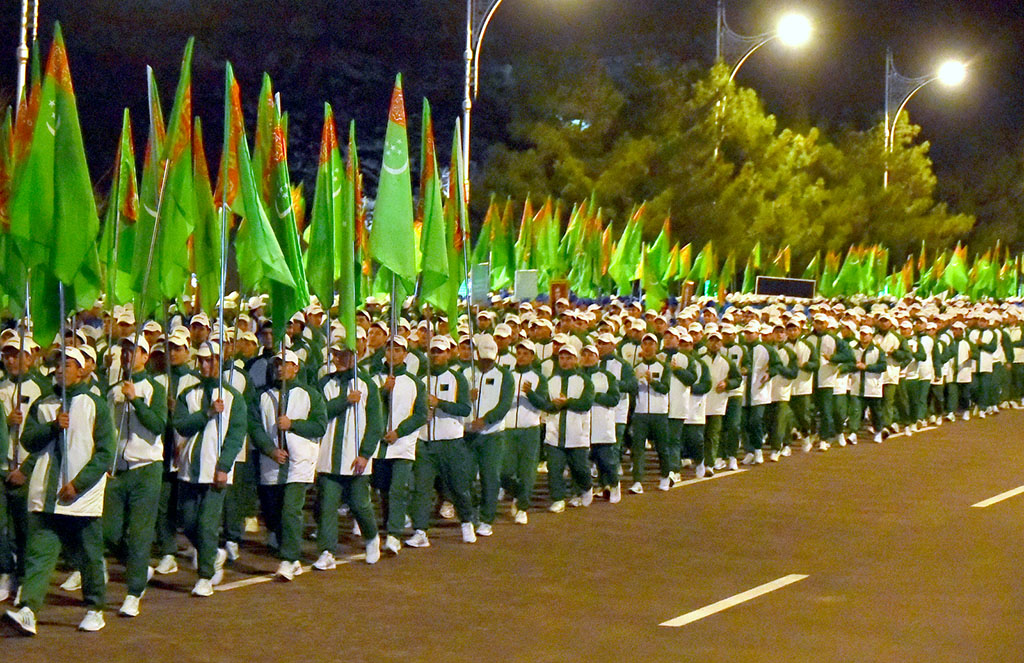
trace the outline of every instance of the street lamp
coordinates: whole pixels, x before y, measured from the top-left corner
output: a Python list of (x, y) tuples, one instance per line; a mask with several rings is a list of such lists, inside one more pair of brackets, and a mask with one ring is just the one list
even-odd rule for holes
[[(894, 150), (894, 139), (897, 120), (909, 101), (917, 92), (930, 83), (937, 81), (946, 87), (957, 87), (965, 81), (967, 74), (967, 64), (957, 60), (947, 60), (932, 74), (914, 78), (903, 76), (895, 68), (891, 49), (887, 49), (885, 80), (885, 116), (884, 139), (885, 167), (883, 186), (887, 189), (889, 177), (889, 156)], [(895, 107), (895, 113), (890, 111)]]
[(19, 44), (16, 49), (17, 73), (15, 108), (19, 107), (22, 94), (26, 81), (26, 71), (29, 57), (28, 38), (28, 28), (30, 16), (32, 25), (32, 42), (35, 42), (38, 31), (38, 22), (39, 0), (22, 0), (20, 17)]
[(466, 0), (467, 11), (466, 20), (466, 42), (464, 54), (465, 70), (463, 109), (462, 143), (463, 159), (463, 172), (456, 175), (462, 179), (463, 193), (468, 207), (470, 192), (470, 181), (469, 174), (471, 117), (473, 101), (478, 92), (480, 51), (485, 34), (491, 20), (503, 0), (487, 0), (479, 4), (474, 0)]
[(788, 13), (781, 16), (774, 31), (754, 36), (743, 36), (730, 29), (726, 21), (724, 4), (723, 0), (719, 0), (717, 8), (716, 61), (722, 61), (735, 58), (735, 63), (731, 66), (730, 82), (734, 80), (739, 70), (752, 54), (765, 45), (775, 40), (790, 48), (799, 48), (805, 46), (810, 40), (813, 30), (811, 22), (805, 15), (797, 13)]

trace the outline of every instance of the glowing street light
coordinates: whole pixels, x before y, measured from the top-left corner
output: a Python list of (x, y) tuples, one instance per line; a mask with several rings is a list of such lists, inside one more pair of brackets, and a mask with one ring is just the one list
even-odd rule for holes
[(730, 29), (726, 21), (723, 0), (719, 0), (716, 39), (716, 60), (727, 60), (732, 58), (724, 51), (732, 51), (732, 57), (739, 55), (731, 69), (730, 81), (734, 80), (739, 70), (751, 55), (767, 43), (777, 40), (788, 48), (799, 48), (805, 46), (810, 41), (813, 31), (812, 23), (806, 15), (792, 12), (782, 15), (773, 31), (754, 36), (743, 36)]
[[(889, 178), (889, 155), (894, 151), (894, 137), (897, 120), (912, 97), (925, 86), (936, 81), (949, 88), (957, 87), (963, 84), (967, 75), (967, 64), (958, 60), (946, 60), (935, 73), (915, 78), (903, 76), (895, 69), (891, 49), (887, 50), (885, 81), (885, 116), (884, 139), (885, 169), (882, 186), (887, 187)], [(896, 112), (890, 112), (893, 107)]]
[(956, 87), (960, 85), (965, 81), (967, 73), (967, 67), (963, 62), (955, 60), (949, 60), (942, 64), (937, 73), (937, 80), (944, 85), (948, 87)]

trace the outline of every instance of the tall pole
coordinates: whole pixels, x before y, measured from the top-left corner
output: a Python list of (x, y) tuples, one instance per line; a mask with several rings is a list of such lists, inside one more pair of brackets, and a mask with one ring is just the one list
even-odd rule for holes
[(19, 44), (16, 49), (16, 58), (18, 65), (17, 72), (16, 95), (15, 105), (18, 106), (25, 86), (29, 51), (27, 43), (27, 35), (29, 15), (29, 0), (22, 0), (21, 17), (19, 35)]
[(472, 95), (473, 66), (474, 58), (473, 38), (474, 0), (466, 0), (466, 41), (464, 55), (465, 73), (463, 107), (463, 131), (462, 140), (463, 162), (463, 172), (458, 174), (462, 181), (463, 194), (468, 204), (470, 193), (469, 162), (470, 156), (470, 129), (472, 108), (473, 104)]

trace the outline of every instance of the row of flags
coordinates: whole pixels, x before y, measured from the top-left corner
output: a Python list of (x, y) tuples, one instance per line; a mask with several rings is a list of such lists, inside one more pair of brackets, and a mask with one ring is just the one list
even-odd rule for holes
[[(61, 312), (55, 294), (61, 283), (71, 306), (88, 309), (102, 294), (109, 306), (131, 302), (139, 316), (161, 315), (169, 303), (191, 292), (206, 311), (215, 310), (226, 279), (228, 244), (233, 246), (238, 280), (245, 293), (269, 293), (269, 307), (278, 335), (292, 315), (309, 304), (313, 293), (328, 307), (336, 297), (348, 344), (355, 346), (355, 302), (371, 294), (372, 277), (390, 285), (394, 296), (414, 293), (448, 315), (455, 315), (467, 259), (463, 252), (467, 213), (460, 177), (452, 176), (443, 192), (428, 104), (424, 103), (420, 192), (414, 208), (402, 76), (397, 76), (390, 106), (382, 165), (372, 219), (367, 219), (354, 125), (350, 123), (347, 147), (343, 156), (331, 105), (325, 104), (315, 192), (308, 227), (301, 189), (291, 183), (288, 164), (288, 119), (267, 75), (262, 80), (253, 141), (247, 139), (239, 85), (229, 62), (225, 66), (224, 130), (216, 182), (211, 178), (200, 119), (192, 114), (191, 65), (195, 40), (187, 41), (170, 116), (165, 118), (153, 69), (147, 69), (149, 129), (139, 173), (129, 111), (125, 109), (105, 214), (100, 221), (84, 150), (68, 59), (59, 24), (44, 69), (40, 67), (38, 48), (34, 47), (31, 85), (14, 115), (9, 108), (0, 125), (0, 282), (8, 308), (19, 314), (29, 300), (36, 336), (49, 339), (59, 327)], [(450, 172), (464, 172), (457, 123)]]
[(510, 198), (501, 204), (492, 197), (472, 256), (475, 263), (490, 263), (490, 288), (496, 291), (512, 287), (516, 270), (537, 270), (541, 290), (555, 280), (567, 280), (573, 292), (586, 299), (609, 294), (631, 295), (637, 283), (652, 307), (657, 309), (679, 282), (692, 281), (697, 295), (721, 297), (730, 292), (754, 293), (758, 276), (801, 278), (816, 281), (818, 293), (823, 297), (933, 295), (942, 293), (963, 294), (976, 299), (1013, 297), (1021, 292), (1022, 257), (1010, 255), (1008, 247), (997, 246), (969, 260), (965, 244), (931, 254), (922, 246), (919, 254), (891, 267), (888, 249), (878, 244), (852, 246), (845, 254), (832, 250), (814, 255), (801, 272), (794, 268), (790, 246), (769, 250), (758, 241), (744, 259), (732, 250), (724, 250), (710, 241), (699, 248), (673, 240), (670, 217), (665, 219), (654, 242), (643, 242), (643, 229), (650, 225), (644, 203), (633, 210), (617, 239), (593, 198), (573, 206), (563, 233), (564, 205), (549, 198), (535, 211), (529, 196), (519, 212)]

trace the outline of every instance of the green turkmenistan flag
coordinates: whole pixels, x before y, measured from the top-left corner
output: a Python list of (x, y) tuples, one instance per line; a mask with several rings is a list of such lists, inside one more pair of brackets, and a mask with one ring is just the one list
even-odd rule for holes
[[(343, 212), (345, 201), (345, 190), (344, 167), (341, 159), (332, 107), (325, 102), (319, 158), (305, 267), (310, 291), (317, 296), (323, 306), (329, 308), (333, 302), (336, 282), (341, 275), (340, 262), (340, 251), (352, 252), (352, 247), (344, 247), (337, 240), (336, 235)], [(352, 274), (345, 283), (352, 284)], [(350, 256), (347, 264), (351, 265), (353, 260)]]
[(294, 289), (296, 284), (269, 220), (259, 195), (245, 134), (239, 88), (230, 64), (226, 63), (224, 137), (218, 189), (222, 203), (242, 218), (235, 239), (236, 258), (243, 289), (256, 292), (268, 280)]
[(742, 292), (748, 294), (753, 293), (756, 287), (756, 280), (762, 267), (762, 251), (759, 239), (748, 256), (744, 273)]
[(492, 289), (496, 291), (511, 287), (514, 283), (516, 267), (515, 260), (515, 232), (512, 218), (513, 212), (512, 199), (508, 198), (500, 217), (496, 217), (497, 223), (492, 226), (491, 237), (491, 281)]
[(221, 270), (221, 217), (216, 208), (211, 188), (211, 181), (204, 147), (200, 119), (194, 118), (193, 143), (194, 179), (196, 205), (195, 225), (191, 241), (193, 260), (193, 271), (196, 276), (199, 290), (199, 298), (203, 310), (213, 312), (219, 302)]
[[(193, 177), (191, 91), (191, 64), (194, 40), (190, 37), (185, 49), (178, 86), (167, 132), (156, 161), (159, 181), (155, 205), (150, 208), (148, 195), (144, 195), (137, 230), (132, 267), (132, 285), (140, 300), (136, 304), (136, 315), (145, 315), (161, 307), (164, 301), (177, 298), (182, 294), (191, 272), (187, 243), (192, 233), (196, 214), (196, 200)], [(155, 233), (156, 243), (152, 256), (152, 265), (149, 269), (150, 247)], [(148, 283), (144, 293), (143, 283)]]
[(817, 291), (821, 296), (829, 298), (832, 297), (835, 291), (835, 284), (840, 267), (840, 255), (830, 249), (826, 254), (823, 269)]
[(671, 220), (668, 216), (664, 222), (662, 229), (654, 243), (650, 245), (646, 258), (647, 266), (660, 280), (664, 279), (669, 270), (669, 260), (671, 252), (670, 241), (671, 243)]
[(113, 178), (105, 215), (99, 250), (100, 259), (105, 271), (105, 288), (108, 306), (121, 305), (133, 298), (131, 272), (136, 232), (135, 225), (139, 215), (139, 200), (135, 159), (132, 135), (132, 127), (127, 107), (123, 115), (122, 131), (113, 169)]
[(611, 257), (608, 269), (608, 274), (616, 284), (619, 295), (629, 295), (632, 290), (632, 282), (635, 280), (641, 258), (642, 245), (641, 222), (645, 209), (645, 203), (640, 205), (631, 216), (626, 225)]
[(819, 277), (820, 263), (820, 252), (819, 250), (807, 265), (802, 275), (802, 279), (817, 281)]
[(526, 199), (520, 224), (519, 234), (514, 247), (516, 266), (516, 270), (532, 270), (536, 268), (536, 263), (533, 248), (533, 217), (534, 213), (530, 199), (528, 194)]
[(459, 293), (466, 278), (466, 264), (468, 210), (466, 202), (466, 194), (461, 175), (464, 171), (464, 164), (461, 149), (460, 124), (457, 120), (455, 125), (450, 165), (450, 173), (445, 211), (445, 221), (449, 269), (448, 298), (445, 310), (449, 324), (450, 333), (454, 339), (458, 337), (457, 329)]
[[(499, 222), (498, 216), (499, 212), (492, 192), (488, 207), (475, 245), (471, 254), (471, 260), (472, 264), (476, 264), (487, 263), (491, 261), (491, 241), (494, 225)], [(493, 282), (493, 266), (492, 264), (491, 274)]]
[(646, 309), (660, 310), (667, 295), (667, 290), (660, 274), (651, 260), (651, 250), (645, 246), (643, 252), (640, 269), (645, 305)]
[[(92, 185), (87, 165), (66, 51), (61, 30), (58, 23), (41, 85), (34, 85), (24, 115), (18, 118), (15, 139), (15, 168), (11, 185), (10, 214), (10, 233), (25, 264), (33, 269), (33, 282), (40, 285), (56, 279), (68, 286), (78, 286), (98, 292), (100, 280), (96, 246), (99, 224)], [(36, 335), (43, 344), (56, 332), (60, 321), (55, 292), (51, 290), (33, 306)], [(76, 303), (72, 296), (68, 301), (69, 307)]]
[(422, 223), (421, 237), (422, 277), (420, 297), (436, 309), (445, 310), (449, 301), (449, 276), (448, 247), (439, 173), (429, 102), (424, 98), (421, 143), (421, 176), (420, 180), (419, 217)]
[(377, 194), (369, 240), (369, 251), (371, 256), (379, 265), (404, 282), (404, 289), (411, 292), (416, 278), (414, 219), (407, 134), (407, 123), (400, 74), (396, 79), (391, 101)]

